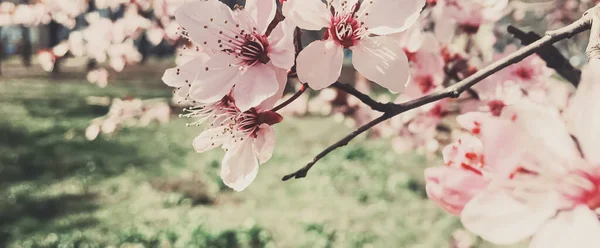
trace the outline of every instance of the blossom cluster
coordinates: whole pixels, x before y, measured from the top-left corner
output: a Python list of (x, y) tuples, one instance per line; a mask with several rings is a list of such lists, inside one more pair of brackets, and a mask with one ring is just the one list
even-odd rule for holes
[(580, 85), (564, 110), (526, 98), (520, 99), (514, 104), (503, 108), (499, 113), (471, 112), (458, 116), (457, 121), (467, 132), (443, 150), (444, 166), (428, 168), (425, 172), (428, 196), (450, 213), (459, 216), (468, 230), (495, 244), (508, 245), (531, 239), (530, 248), (553, 247), (600, 247), (600, 224), (596, 211), (600, 206), (600, 169), (595, 151), (598, 142), (597, 135), (600, 131), (596, 122), (597, 110), (592, 107), (600, 103), (597, 95), (600, 91), (597, 83), (600, 60), (594, 58), (584, 71)]
[[(211, 124), (194, 142), (197, 151), (201, 152), (219, 145), (227, 151), (223, 164), (221, 174), (225, 183), (236, 190), (244, 190), (256, 176), (259, 163), (264, 163), (271, 155), (274, 138), (271, 126), (281, 121), (282, 116), (271, 110), (282, 96), (287, 80), (287, 73), (294, 67), (300, 81), (309, 85), (312, 89), (320, 90), (336, 82), (341, 73), (345, 49), (353, 51), (353, 64), (364, 77), (394, 92), (402, 91), (409, 76), (408, 59), (403, 49), (392, 36), (409, 28), (417, 19), (426, 1), (402, 0), (358, 1), (336, 0), (325, 3), (318, 0), (287, 0), (281, 8), (284, 20), (277, 20), (278, 5), (276, 0), (247, 0), (245, 6), (231, 9), (220, 1), (212, 0), (202, 0), (185, 4), (175, 12), (176, 21), (182, 25), (181, 33), (193, 44), (182, 50), (181, 57), (187, 57), (180, 65), (165, 72), (162, 80), (168, 85), (175, 88), (175, 94), (193, 106), (185, 116), (200, 119), (191, 123), (196, 124), (206, 121)], [(298, 52), (294, 42), (296, 28), (307, 30), (325, 30), (324, 38), (313, 42)], [(265, 149), (261, 143), (270, 144)]]
[(104, 116), (92, 120), (90, 125), (85, 129), (85, 135), (88, 140), (95, 140), (100, 133), (107, 135), (115, 133), (118, 130), (127, 127), (137, 126), (142, 127), (148, 126), (151, 122), (156, 122), (160, 124), (164, 124), (169, 122), (171, 113), (171, 109), (168, 103), (158, 99), (143, 100), (135, 98), (128, 98), (122, 99), (116, 98), (111, 101), (109, 99), (90, 97), (87, 102), (96, 105), (110, 105), (108, 113)]

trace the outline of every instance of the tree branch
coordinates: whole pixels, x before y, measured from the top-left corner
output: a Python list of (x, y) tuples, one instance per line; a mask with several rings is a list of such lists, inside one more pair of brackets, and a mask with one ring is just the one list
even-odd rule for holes
[(357, 98), (362, 102), (370, 107), (374, 110), (381, 112), (388, 112), (390, 111), (393, 104), (387, 103), (383, 103), (376, 101), (369, 96), (357, 90), (353, 87), (347, 84), (346, 84), (339, 82), (335, 82), (335, 83), (331, 85), (335, 88), (345, 92)]
[[(379, 103), (367, 96), (361, 93), (355, 95), (364, 102), (373, 104), (381, 108), (383, 104), (390, 107), (382, 111), (383, 115), (376, 119), (362, 126), (339, 141), (327, 148), (316, 156), (312, 161), (296, 172), (286, 175), (281, 179), (284, 181), (294, 178), (301, 178), (305, 177), (309, 170), (322, 158), (337, 148), (342, 147), (346, 145), (357, 136), (380, 123), (409, 110), (446, 98), (458, 98), (462, 93), (489, 76), (509, 66), (522, 60), (546, 46), (553, 44), (561, 40), (567, 39), (575, 35), (591, 28), (593, 19), (600, 19), (596, 13), (600, 12), (597, 5), (585, 14), (582, 18), (567, 26), (554, 31), (547, 32), (545, 36), (518, 50), (504, 58), (489, 65), (461, 81), (440, 91), (435, 92), (413, 100), (400, 104), (389, 103), (385, 104)], [(593, 34), (597, 34), (598, 39), (596, 41), (600, 40), (600, 30), (595, 30)], [(594, 52), (598, 52), (600, 48), (600, 41), (597, 48)], [(586, 14), (593, 10), (595, 14)]]
[[(567, 58), (565, 58), (557, 48), (552, 45), (547, 45), (535, 52), (546, 62), (547, 67), (554, 69), (557, 73), (576, 87), (579, 83), (581, 78), (581, 71), (573, 67), (570, 63)], [(531, 31), (527, 33), (515, 26), (509, 25), (506, 30), (516, 38), (520, 40), (523, 45), (528, 45), (543, 37), (536, 33)]]
[(283, 181), (286, 181), (292, 178), (296, 178), (297, 179), (305, 177), (307, 173), (312, 167), (315, 164), (322, 158), (324, 157), (334, 150), (341, 147), (345, 146), (352, 140), (359, 135), (368, 130), (374, 126), (392, 117), (389, 113), (384, 113), (383, 115), (362, 126), (334, 144), (330, 146), (320, 153), (309, 163), (306, 166), (295, 172), (287, 175), (282, 178)]

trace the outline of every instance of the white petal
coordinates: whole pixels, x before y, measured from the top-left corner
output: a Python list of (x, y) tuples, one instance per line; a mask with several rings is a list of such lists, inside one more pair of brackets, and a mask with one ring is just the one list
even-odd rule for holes
[(197, 153), (201, 153), (210, 150), (223, 144), (223, 140), (225, 136), (223, 134), (225, 127), (218, 127), (216, 128), (210, 128), (204, 131), (193, 140), (193, 146)]
[(249, 13), (251, 18), (255, 21), (256, 27), (261, 34), (264, 34), (272, 20), (274, 19), (275, 15), (277, 9), (276, 0), (246, 0), (245, 9)]
[(257, 106), (262, 102), (276, 93), (280, 87), (276, 76), (274, 70), (266, 65), (257, 62), (257, 64), (249, 68), (239, 77), (234, 81), (235, 87), (233, 93), (236, 105), (242, 112)]
[(314, 41), (301, 51), (296, 61), (297, 63), (297, 71), (300, 81), (308, 83), (311, 88), (318, 90), (329, 86), (335, 82), (340, 76), (343, 63), (344, 53), (343, 47), (330, 40), (325, 41)]
[(582, 79), (574, 97), (572, 98), (572, 102), (568, 109), (568, 119), (569, 129), (578, 140), (580, 145), (587, 160), (596, 164), (600, 164), (600, 154), (597, 150), (600, 145), (600, 112), (596, 106), (600, 106), (600, 59), (592, 59), (583, 72)]
[(355, 46), (351, 47), (353, 54), (353, 64), (357, 71), (367, 78), (394, 92), (399, 92), (404, 89), (409, 77), (409, 66), (407, 57), (399, 43), (387, 37), (381, 36), (379, 37), (365, 37)]
[(224, 53), (219, 53), (207, 61), (203, 67), (197, 68), (198, 74), (195, 80), (194, 80), (190, 89), (190, 97), (193, 99), (203, 103), (208, 103), (218, 101), (224, 96), (229, 93), (234, 83), (234, 79), (241, 74), (237, 66), (229, 66), (230, 64), (235, 63), (234, 58)]
[(325, 27), (329, 26), (331, 20), (331, 14), (324, 3), (320, 0), (288, 0), (283, 4), (282, 11), (283, 15), (291, 20), (294, 25), (306, 30), (320, 30)]
[(257, 156), (260, 164), (267, 162), (272, 156), (274, 148), (275, 142), (275, 133), (272, 127), (266, 124), (262, 124), (260, 127), (255, 143), (254, 142), (256, 155)]
[(272, 32), (268, 37), (269, 44), (270, 46), (269, 57), (272, 64), (282, 69), (288, 70), (294, 65), (295, 55), (295, 49), (293, 41), (294, 39), (294, 26), (286, 19), (281, 22), (274, 28)]
[(586, 206), (582, 205), (572, 210), (559, 213), (556, 217), (546, 223), (535, 236), (530, 244), (529, 248), (563, 248), (580, 247), (585, 248), (590, 247), (600, 247), (600, 223), (595, 212), (591, 210)]
[(244, 141), (226, 152), (225, 157), (224, 157), (220, 174), (225, 184), (236, 191), (242, 191), (255, 179), (258, 173), (259, 165), (257, 159), (253, 150), (253, 146), (250, 139), (245, 139)]
[[(175, 11), (175, 16), (176, 20), (187, 32), (190, 39), (204, 47), (220, 50), (217, 41), (219, 38), (219, 31), (227, 31), (222, 26), (225, 21), (229, 24), (228, 29), (235, 29), (234, 23), (236, 23), (234, 19), (230, 8), (226, 5), (219, 1), (213, 0), (187, 2)], [(207, 44), (203, 44), (206, 40)]]
[(369, 1), (363, 1), (361, 8), (366, 8), (366, 16), (361, 10), (362, 17), (360, 18), (369, 29), (369, 32), (379, 35), (385, 35), (393, 33), (401, 32), (407, 29), (416, 22), (425, 4), (425, 0), (374, 0), (369, 5)]
[(514, 244), (526, 239), (532, 235), (549, 219), (556, 213), (556, 209), (553, 204), (541, 201), (536, 204), (528, 204), (514, 199), (507, 190), (499, 188), (493, 188), (491, 184), (488, 189), (475, 197), (465, 206), (461, 215), (461, 219), (464, 226), (470, 231), (480, 236), (484, 239), (497, 245), (505, 245)]
[(180, 66), (173, 68), (167, 69), (163, 75), (162, 80), (166, 85), (173, 87), (179, 87), (187, 83), (192, 83), (196, 77), (199, 70), (206, 61), (207, 60), (203, 57), (199, 58), (195, 58)]

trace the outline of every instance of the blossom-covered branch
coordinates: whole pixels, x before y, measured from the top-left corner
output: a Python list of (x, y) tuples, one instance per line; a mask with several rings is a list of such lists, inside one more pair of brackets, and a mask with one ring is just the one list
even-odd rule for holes
[[(524, 59), (551, 44), (570, 38), (575, 35), (591, 28), (592, 22), (596, 15), (591, 15), (587, 14), (578, 20), (567, 26), (556, 30), (547, 32), (545, 36), (540, 39), (489, 65), (461, 81), (440, 91), (435, 92), (413, 100), (399, 104), (394, 104), (390, 103), (391, 107), (380, 117), (364, 125), (334, 144), (327, 148), (319, 154), (308, 164), (296, 172), (286, 175), (281, 179), (285, 181), (294, 178), (303, 178), (316, 162), (332, 151), (345, 145), (360, 134), (382, 122), (405, 112), (445, 98), (458, 98), (462, 93), (491, 75), (507, 67)], [(600, 7), (596, 6), (591, 10), (596, 11)]]

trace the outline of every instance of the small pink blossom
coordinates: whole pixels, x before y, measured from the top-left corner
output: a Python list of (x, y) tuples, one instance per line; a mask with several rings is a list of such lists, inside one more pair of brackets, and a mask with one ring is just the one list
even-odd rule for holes
[(170, 86), (179, 87), (187, 82), (191, 84), (189, 92), (191, 98), (199, 102), (208, 103), (218, 101), (233, 89), (233, 95), (236, 100), (236, 106), (242, 111), (246, 111), (279, 92), (279, 86), (275, 70), (288, 70), (293, 66), (295, 53), (293, 44), (292, 27), (285, 21), (279, 23), (271, 32), (268, 28), (275, 15), (276, 9), (276, 0), (247, 0), (245, 8), (238, 8), (233, 11), (227, 6), (219, 1), (213, 0), (186, 3), (175, 12), (176, 21), (183, 26), (185, 35), (211, 55), (207, 61), (193, 60), (181, 66), (166, 71), (165, 76)]
[(297, 59), (298, 78), (314, 89), (322, 89), (334, 83), (340, 76), (344, 55), (344, 49), (351, 49), (353, 53), (353, 66), (365, 77), (395, 92), (403, 90), (409, 75), (408, 68), (408, 60), (400, 44), (387, 35), (401, 32), (409, 28), (417, 19), (426, 0), (386, 0), (366, 1), (350, 0), (352, 1), (335, 0), (324, 3), (319, 0), (288, 0), (283, 5), (283, 14), (299, 27), (308, 30), (318, 30), (326, 28), (324, 40), (314, 41), (301, 51)]
[(221, 176), (225, 184), (237, 191), (242, 191), (255, 179), (258, 173), (259, 165), (269, 160), (272, 155), (275, 141), (274, 131), (271, 126), (280, 122), (282, 118), (279, 114), (266, 110), (252, 108), (242, 113), (235, 105), (235, 100), (230, 96), (226, 96), (221, 100), (213, 103), (190, 108), (183, 116), (189, 118), (196, 119), (193, 126), (204, 122), (209, 124), (208, 128), (193, 140), (193, 146), (197, 152), (203, 152), (221, 146), (226, 152), (222, 163)]

